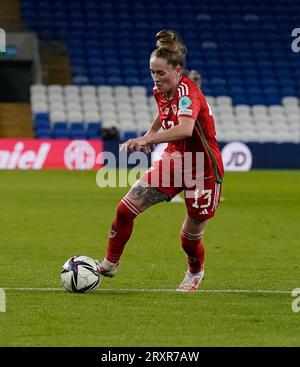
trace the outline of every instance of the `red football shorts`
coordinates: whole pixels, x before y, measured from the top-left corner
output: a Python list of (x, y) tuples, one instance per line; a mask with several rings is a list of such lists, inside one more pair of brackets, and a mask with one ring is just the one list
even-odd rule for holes
[(218, 207), (221, 195), (221, 184), (216, 184), (215, 175), (213, 171), (209, 173), (206, 172), (203, 180), (201, 186), (197, 185), (191, 186), (186, 184), (182, 170), (176, 170), (176, 163), (170, 165), (170, 171), (166, 173), (162, 167), (163, 161), (167, 156), (165, 152), (161, 159), (154, 162), (152, 167), (145, 172), (141, 177), (141, 181), (149, 184), (150, 186), (167, 195), (169, 201), (180, 192), (184, 191), (185, 203), (187, 210), (189, 216), (200, 221), (204, 221), (213, 217)]

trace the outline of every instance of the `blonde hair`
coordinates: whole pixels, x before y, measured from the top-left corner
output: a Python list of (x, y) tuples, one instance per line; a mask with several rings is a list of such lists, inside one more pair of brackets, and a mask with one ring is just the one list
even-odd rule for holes
[(156, 35), (156, 49), (152, 52), (151, 57), (155, 56), (156, 57), (164, 58), (167, 62), (175, 67), (179, 65), (184, 68), (185, 66), (187, 50), (180, 37), (176, 32), (168, 30), (160, 30)]

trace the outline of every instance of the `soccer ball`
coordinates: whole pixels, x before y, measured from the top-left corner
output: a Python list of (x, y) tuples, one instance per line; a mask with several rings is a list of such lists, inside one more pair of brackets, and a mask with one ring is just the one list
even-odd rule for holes
[(87, 256), (74, 256), (67, 260), (63, 266), (61, 272), (61, 279), (62, 285), (67, 291), (75, 293), (83, 293), (90, 292), (96, 289), (100, 282), (100, 276), (97, 272), (97, 265), (94, 259)]

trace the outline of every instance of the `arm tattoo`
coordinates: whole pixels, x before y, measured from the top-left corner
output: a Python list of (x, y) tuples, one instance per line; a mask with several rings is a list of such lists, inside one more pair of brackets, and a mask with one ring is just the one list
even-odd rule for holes
[(142, 201), (141, 204), (141, 210), (143, 210), (153, 205), (166, 200), (169, 199), (167, 195), (151, 187), (147, 184), (137, 181), (137, 182), (130, 190), (127, 195), (129, 199), (131, 199), (135, 201)]

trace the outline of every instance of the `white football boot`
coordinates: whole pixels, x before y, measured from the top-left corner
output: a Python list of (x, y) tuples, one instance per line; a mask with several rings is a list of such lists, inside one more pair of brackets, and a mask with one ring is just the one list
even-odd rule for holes
[(105, 258), (104, 259), (102, 262), (98, 260), (95, 260), (96, 264), (97, 262), (98, 270), (99, 274), (103, 276), (112, 278), (113, 277), (117, 274), (118, 270), (119, 263), (116, 264), (109, 261)]
[(204, 277), (204, 267), (202, 267), (202, 269), (200, 272), (196, 273), (192, 273), (188, 270), (185, 274), (185, 276), (183, 280), (177, 289), (177, 291), (186, 292), (190, 292), (197, 291), (198, 288)]

